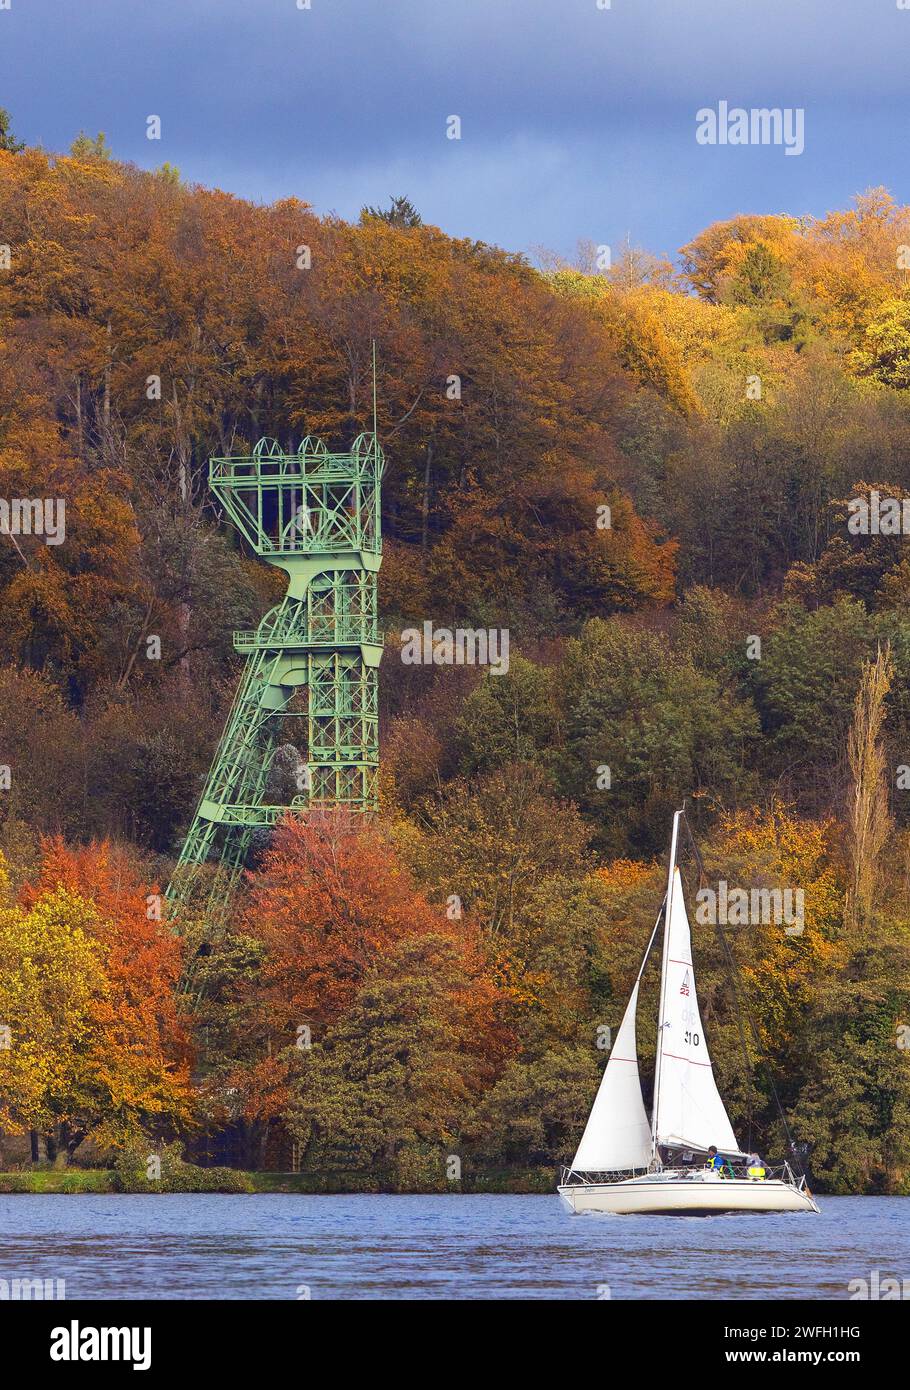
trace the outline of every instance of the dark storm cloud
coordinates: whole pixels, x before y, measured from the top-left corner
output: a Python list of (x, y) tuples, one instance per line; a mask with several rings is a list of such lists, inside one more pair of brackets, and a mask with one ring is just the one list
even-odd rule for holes
[[(12, 0), (12, 10), (0, 13), (0, 104), (10, 107), (18, 134), (54, 149), (66, 148), (78, 130), (105, 130), (117, 154), (147, 167), (168, 159), (188, 178), (262, 200), (296, 193), (322, 210), (355, 217), (361, 205), (406, 191), (429, 219), (452, 231), (522, 248), (543, 243), (570, 250), (577, 236), (615, 242), (627, 232), (655, 249), (671, 251), (711, 219), (744, 210), (825, 211), (870, 184), (884, 182), (906, 197), (903, 105), (910, 40), (910, 14), (888, 0), (614, 0), (607, 11), (588, 0), (316, 0), (300, 11), (295, 0), (85, 0)], [(806, 153), (791, 160), (776, 148), (705, 149), (694, 141), (695, 111), (724, 99), (737, 104), (806, 108)], [(445, 140), (445, 117), (462, 116), (463, 140)], [(147, 115), (162, 118), (162, 142), (145, 140)]]

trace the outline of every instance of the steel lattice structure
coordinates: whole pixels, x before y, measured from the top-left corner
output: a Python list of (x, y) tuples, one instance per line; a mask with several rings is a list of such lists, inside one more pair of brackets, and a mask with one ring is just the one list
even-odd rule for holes
[[(218, 865), (209, 889), (207, 917), (215, 928), (224, 922), (255, 833), (290, 813), (332, 807), (363, 813), (376, 809), (378, 760), (377, 670), (383, 648), (377, 625), (377, 574), (381, 561), (380, 489), (385, 460), (375, 432), (358, 436), (349, 453), (331, 453), (320, 439), (305, 438), (296, 453), (286, 454), (273, 439), (260, 440), (251, 455), (210, 459), (209, 484), (228, 516), (260, 557), (288, 573), (288, 587), (282, 602), (268, 612), (254, 631), (234, 633), (234, 648), (247, 656), (245, 669), (167, 894), (173, 911), (194, 894), (202, 866), (213, 859)], [(301, 757), (294, 776), (299, 792), (286, 802), (268, 798), (274, 754), (281, 744), (293, 744)]]

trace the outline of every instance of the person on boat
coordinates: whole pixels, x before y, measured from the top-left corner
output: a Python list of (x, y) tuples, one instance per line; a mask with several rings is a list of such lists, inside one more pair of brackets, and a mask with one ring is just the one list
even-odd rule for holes
[(722, 1178), (735, 1176), (731, 1165), (728, 1159), (718, 1153), (716, 1146), (711, 1145), (708, 1151), (708, 1160), (707, 1167), (714, 1170)]
[(757, 1154), (751, 1154), (749, 1161), (749, 1165), (747, 1171), (748, 1178), (753, 1181), (760, 1181), (765, 1179), (766, 1175), (766, 1170), (759, 1155)]

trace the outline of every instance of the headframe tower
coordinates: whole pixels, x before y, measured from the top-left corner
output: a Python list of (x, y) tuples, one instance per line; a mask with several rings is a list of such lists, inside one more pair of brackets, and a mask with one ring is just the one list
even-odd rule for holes
[[(345, 808), (355, 814), (376, 809), (378, 772), (378, 667), (383, 647), (377, 625), (377, 574), (381, 561), (380, 491), (385, 460), (376, 435), (374, 366), (374, 431), (358, 435), (349, 452), (332, 453), (320, 439), (306, 437), (295, 453), (285, 453), (274, 439), (261, 439), (250, 455), (210, 459), (209, 484), (236, 528), (262, 559), (286, 572), (289, 584), (283, 600), (265, 615), (255, 630), (234, 633), (234, 648), (247, 659), (231, 710), (167, 893), (173, 912), (194, 895), (202, 866), (212, 859), (218, 864), (209, 888), (207, 918), (215, 931), (223, 927), (254, 836), (290, 812), (300, 814), (318, 808)], [(288, 795), (288, 769), (275, 768), (275, 750), (288, 744), (298, 751)], [(283, 795), (274, 793), (283, 776)]]

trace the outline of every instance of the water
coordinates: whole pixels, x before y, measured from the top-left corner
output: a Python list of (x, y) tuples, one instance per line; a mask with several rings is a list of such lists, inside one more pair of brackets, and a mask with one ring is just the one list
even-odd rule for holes
[(14, 1196), (0, 1198), (0, 1278), (65, 1278), (67, 1298), (258, 1299), (336, 1299), (597, 1299), (608, 1285), (612, 1299), (748, 1299), (777, 1298), (847, 1299), (849, 1281), (871, 1273), (910, 1278), (910, 1198), (820, 1198), (821, 1215), (722, 1215), (708, 1218), (569, 1215), (555, 1196), (370, 1196), (228, 1195), (112, 1196)]

